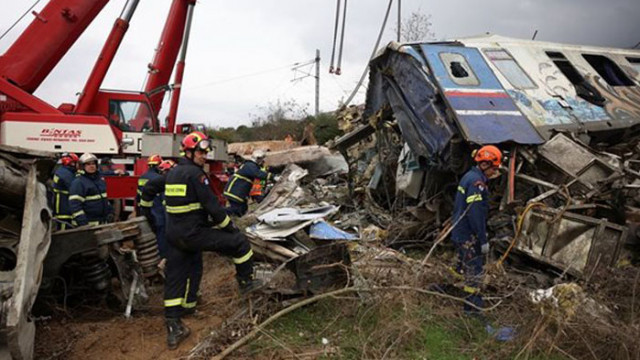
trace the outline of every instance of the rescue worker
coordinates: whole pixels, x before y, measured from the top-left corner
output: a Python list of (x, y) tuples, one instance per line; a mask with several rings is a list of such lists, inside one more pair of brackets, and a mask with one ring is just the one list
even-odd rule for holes
[(72, 219), (71, 212), (69, 205), (69, 192), (72, 183), (76, 176), (78, 157), (75, 153), (62, 153), (60, 160), (61, 166), (56, 169), (53, 178), (53, 191), (54, 195), (53, 208), (53, 216), (56, 221), (56, 226), (58, 230), (64, 230), (70, 228)]
[(155, 233), (161, 258), (166, 258), (167, 248), (165, 237), (165, 232), (166, 216), (164, 204), (164, 191), (165, 187), (166, 173), (176, 165), (174, 161), (170, 160), (165, 160), (153, 168), (157, 169), (157, 175), (150, 179), (145, 179), (144, 184), (138, 183), (138, 189), (140, 193), (140, 202), (139, 200), (140, 213), (146, 217), (152, 229)]
[(229, 203), (227, 213), (231, 215), (242, 216), (248, 211), (248, 206), (247, 201), (255, 179), (270, 181), (272, 174), (262, 169), (264, 163), (265, 155), (264, 151), (260, 150), (255, 150), (252, 154), (251, 159), (245, 161), (229, 180), (223, 193)]
[[(456, 224), (451, 233), (451, 237), (457, 253), (458, 262), (456, 271), (464, 277), (464, 292), (468, 294), (465, 300), (481, 309), (484, 304), (479, 288), (484, 264), (484, 257), (489, 251), (489, 245), (486, 232), (487, 217), (489, 209), (489, 193), (487, 185), (489, 180), (500, 176), (499, 167), (502, 161), (502, 153), (498, 148), (492, 145), (487, 145), (479, 149), (474, 155), (475, 165), (462, 178), (457, 188), (452, 222)], [(465, 312), (475, 312), (479, 310), (465, 303), (464, 308)]]
[(98, 158), (94, 155), (90, 153), (85, 153), (79, 159), (79, 161), (82, 171), (72, 182), (70, 190), (69, 203), (72, 215), (72, 222), (74, 226), (106, 224), (113, 216), (113, 209), (107, 198), (106, 189), (106, 182), (98, 170)]
[[(153, 179), (148, 181), (144, 187), (141, 199), (141, 205), (142, 213), (148, 220), (157, 238), (160, 254), (164, 261), (166, 261), (167, 248), (165, 230), (165, 219), (166, 213), (163, 204), (162, 213), (162, 225), (157, 222), (157, 214), (152, 214), (152, 207), (154, 207), (154, 202), (161, 198), (163, 203), (166, 179), (166, 173), (177, 165), (171, 160), (164, 160), (158, 167), (162, 175)], [(194, 257), (194, 262), (192, 265), (192, 269), (188, 279), (188, 291), (186, 300), (182, 305), (182, 316), (195, 314), (201, 280), (203, 272), (203, 266), (202, 255)]]
[(124, 171), (121, 169), (113, 169), (113, 162), (111, 158), (109, 157), (105, 157), (101, 159), (100, 160), (99, 169), (99, 173), (103, 176), (120, 176), (124, 175)]
[[(145, 185), (148, 181), (160, 176), (160, 171), (158, 167), (163, 161), (160, 155), (156, 154), (147, 157), (147, 163), (148, 169), (138, 180), (136, 203), (139, 206), (143, 189)], [(156, 210), (162, 210), (162, 203), (158, 201), (157, 205)]]
[[(262, 179), (255, 179), (253, 182), (251, 190), (249, 194), (252, 199), (257, 203), (259, 203), (263, 200), (266, 195), (266, 180)], [(267, 172), (267, 169), (264, 167), (261, 168), (262, 171)]]
[(211, 149), (211, 143), (205, 134), (197, 131), (189, 134), (183, 139), (182, 145), (185, 156), (179, 160), (178, 166), (166, 174), (165, 197), (167, 216), (166, 238), (168, 245), (164, 300), (166, 325), (168, 334), (167, 341), (169, 349), (175, 349), (179, 343), (189, 336), (190, 331), (181, 321), (184, 307), (191, 307), (196, 299), (189, 298), (190, 292), (186, 291), (189, 284), (189, 276), (202, 251), (213, 251), (232, 257), (236, 267), (236, 277), (241, 293), (247, 293), (261, 286), (261, 282), (253, 279), (253, 254), (249, 241), (234, 225), (218, 202), (216, 197), (209, 186), (210, 181), (203, 168), (206, 162), (206, 155)]

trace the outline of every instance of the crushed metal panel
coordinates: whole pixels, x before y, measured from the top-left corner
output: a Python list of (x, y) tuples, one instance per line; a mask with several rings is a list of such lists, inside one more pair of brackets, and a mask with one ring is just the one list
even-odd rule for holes
[(581, 146), (563, 134), (558, 134), (544, 144), (538, 147), (538, 153), (545, 158), (552, 164), (566, 172), (570, 175), (574, 177), (592, 161), (597, 156), (582, 146)]
[(29, 359), (33, 357), (33, 344), (35, 337), (35, 323), (29, 318), (31, 308), (35, 300), (40, 285), (43, 266), (43, 260), (47, 253), (51, 240), (51, 216), (47, 203), (46, 190), (45, 186), (37, 181), (36, 164), (31, 166), (27, 179), (26, 190), (24, 199), (25, 203), (19, 244), (17, 253), (16, 266), (14, 270), (13, 291), (11, 299), (3, 304), (3, 317), (6, 322), (6, 340), (12, 359)]
[(428, 70), (424, 64), (424, 60), (418, 57), (416, 51), (409, 51), (403, 47), (406, 51), (399, 52), (390, 46), (385, 52), (370, 63), (370, 76), (363, 118), (375, 122), (379, 115), (384, 114), (390, 107), (401, 131), (404, 139), (415, 153), (426, 158), (433, 159), (440, 155), (446, 148), (452, 137), (458, 133), (457, 126), (445, 116), (444, 110), (439, 104), (436, 87), (428, 77)]
[(497, 143), (512, 141), (522, 144), (540, 144), (544, 141), (535, 128), (520, 111), (511, 98), (502, 86), (477, 49), (455, 46), (433, 45), (422, 45), (421, 48), (426, 57), (434, 76), (443, 95), (466, 140), (479, 144)]
[(627, 234), (627, 228), (619, 225), (608, 222), (604, 219), (598, 219), (567, 212), (562, 213), (553, 209), (534, 209), (526, 215), (520, 240), (515, 247), (538, 260), (562, 269), (575, 276), (582, 276), (590, 273), (599, 266), (615, 266)]

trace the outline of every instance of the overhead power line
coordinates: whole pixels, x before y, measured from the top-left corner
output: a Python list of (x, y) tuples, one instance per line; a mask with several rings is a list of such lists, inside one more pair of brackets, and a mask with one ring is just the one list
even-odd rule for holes
[(2, 40), (18, 23), (29, 13), (33, 10), (33, 8), (42, 0), (36, 0), (34, 4), (19, 18), (1, 35), (0, 36), (0, 40)]
[(262, 75), (268, 73), (277, 71), (302, 65), (299, 61), (295, 63), (282, 66), (278, 67), (250, 73), (240, 75), (214, 81), (191, 87), (193, 89), (197, 89), (224, 83), (246, 78)]

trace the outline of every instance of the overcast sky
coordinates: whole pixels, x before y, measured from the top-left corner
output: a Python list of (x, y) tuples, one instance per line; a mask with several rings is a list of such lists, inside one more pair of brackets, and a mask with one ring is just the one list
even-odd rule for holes
[[(294, 76), (289, 65), (314, 59), (316, 48), (321, 50), (321, 112), (335, 109), (340, 100), (346, 98), (357, 82), (371, 53), (388, 4), (388, 0), (352, 0), (348, 2), (346, 33), (341, 76), (328, 74), (332, 42), (336, 0), (200, 0), (196, 6), (179, 113), (178, 122), (204, 122), (211, 126), (224, 127), (251, 123), (250, 113), (259, 113), (259, 107), (272, 102), (294, 99), (297, 103), (308, 105), (308, 113), (313, 113), (315, 83), (312, 77), (292, 83)], [(403, 17), (417, 10), (432, 16), (432, 29), (437, 39), (449, 39), (489, 32), (511, 37), (530, 38), (535, 30), (539, 30), (537, 40), (615, 47), (631, 47), (640, 41), (640, 0), (474, 0), (440, 1), (402, 0)], [(146, 66), (151, 59), (172, 0), (141, 0), (129, 30), (102, 88), (140, 90), (145, 80)], [(109, 31), (124, 5), (126, 0), (111, 0), (35, 94), (56, 106), (63, 102), (75, 102)], [(1, 0), (0, 33), (6, 29), (37, 0)], [(0, 41), (0, 53), (4, 51), (33, 18), (30, 14), (16, 28)], [(382, 46), (395, 38), (396, 4), (395, 0)], [(364, 88), (354, 101), (364, 102)], [(43, 8), (48, 0), (41, 0), (35, 10)], [(164, 111), (169, 107), (165, 98)]]

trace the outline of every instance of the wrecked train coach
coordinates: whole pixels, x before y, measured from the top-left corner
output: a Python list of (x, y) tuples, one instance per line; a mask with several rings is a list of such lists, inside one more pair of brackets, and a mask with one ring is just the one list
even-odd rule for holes
[[(542, 263), (547, 267), (578, 276), (589, 275), (597, 267), (619, 265), (631, 260), (638, 243), (637, 234), (640, 210), (640, 50), (591, 47), (522, 40), (489, 35), (448, 42), (400, 44), (392, 43), (371, 61), (367, 99), (360, 126), (337, 140), (333, 146), (346, 155), (351, 146), (375, 133), (377, 144), (368, 150), (378, 152), (378, 165), (367, 187), (377, 193), (392, 193), (393, 199), (380, 202), (382, 206), (406, 209), (423, 223), (432, 223), (436, 231), (423, 231), (424, 238), (433, 237), (449, 215), (458, 178), (471, 166), (471, 151), (481, 145), (496, 144), (507, 154), (502, 180), (493, 185), (489, 226), (493, 242)], [(398, 168), (388, 167), (389, 159)]]

